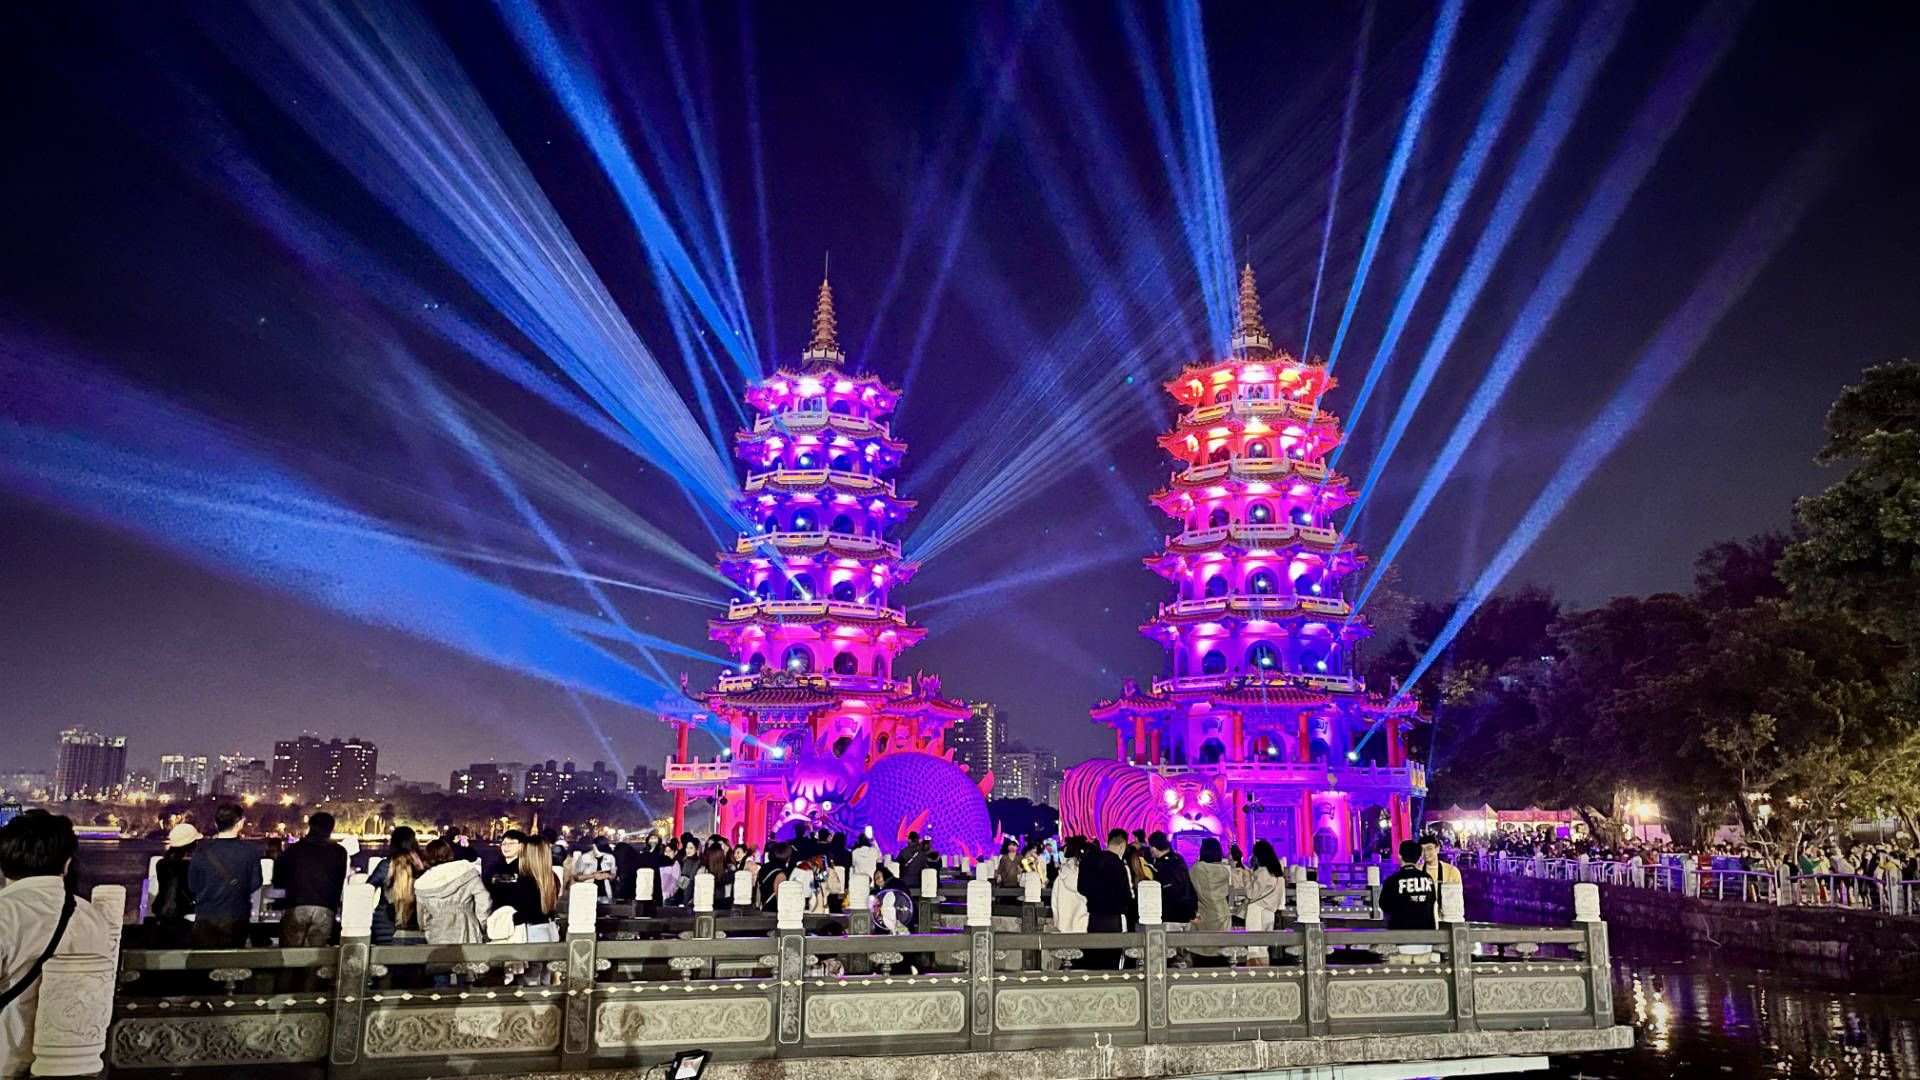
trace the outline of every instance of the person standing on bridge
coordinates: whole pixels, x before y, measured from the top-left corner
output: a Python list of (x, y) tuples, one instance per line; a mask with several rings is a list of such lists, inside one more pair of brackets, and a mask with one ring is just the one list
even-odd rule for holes
[(0, 891), (0, 1078), (25, 1077), (34, 1062), (33, 1040), (39, 1002), (40, 978), (45, 961), (51, 957), (80, 954), (107, 955), (111, 947), (111, 926), (91, 904), (71, 894), (64, 879), (79, 849), (70, 818), (28, 810), (0, 827), (0, 874), (8, 882)]
[(1401, 842), (1398, 852), (1403, 865), (1382, 883), (1380, 903), (1390, 930), (1431, 930), (1437, 928), (1437, 886), (1434, 878), (1419, 866), (1423, 847), (1420, 841), (1410, 839)]
[[(1077, 887), (1084, 898), (1087, 912), (1086, 930), (1091, 933), (1115, 933), (1125, 931), (1125, 919), (1133, 914), (1134, 896), (1130, 874), (1120, 855), (1129, 845), (1125, 830), (1116, 829), (1109, 833), (1107, 849), (1089, 849), (1081, 858)], [(1120, 949), (1089, 949), (1084, 951), (1087, 968), (1095, 970), (1117, 970), (1123, 954)]]
[(190, 935), (190, 947), (197, 949), (241, 948), (247, 946), (255, 893), (262, 887), (261, 854), (255, 844), (239, 838), (245, 823), (245, 811), (240, 805), (229, 803), (218, 806), (215, 816), (216, 837), (198, 842), (188, 867), (188, 885), (194, 899), (195, 920)]

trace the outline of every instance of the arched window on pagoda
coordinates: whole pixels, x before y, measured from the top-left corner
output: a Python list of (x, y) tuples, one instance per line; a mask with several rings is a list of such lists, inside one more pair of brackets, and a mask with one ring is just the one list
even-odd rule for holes
[(831, 470), (844, 472), (854, 472), (854, 458), (850, 454), (840, 453), (832, 457), (830, 463)]
[(1262, 568), (1253, 572), (1247, 579), (1247, 592), (1257, 595), (1271, 595), (1277, 592), (1277, 578), (1271, 569)]
[(1244, 450), (1244, 455), (1251, 458), (1269, 458), (1271, 454), (1270, 444), (1263, 440), (1255, 440), (1247, 443)]
[(1216, 574), (1205, 581), (1205, 597), (1210, 598), (1219, 598), (1224, 597), (1228, 594), (1229, 586), (1225, 576), (1220, 574)]
[(817, 527), (817, 519), (812, 511), (802, 509), (794, 512), (790, 520), (790, 530), (794, 532), (811, 532)]
[(891, 737), (889, 732), (881, 732), (875, 738), (874, 747), (876, 755), (885, 754), (891, 742)]
[(1278, 650), (1269, 642), (1259, 642), (1249, 649), (1246, 658), (1246, 666), (1249, 671), (1269, 671), (1279, 669), (1280, 657)]
[(1247, 506), (1247, 521), (1252, 524), (1266, 524), (1272, 522), (1274, 514), (1272, 506), (1265, 502), (1256, 501)]
[(1214, 449), (1208, 457), (1208, 463), (1221, 463), (1230, 460), (1232, 454), (1231, 447), (1225, 444), (1223, 444)]
[(1330, 748), (1326, 740), (1321, 738), (1314, 738), (1309, 745), (1310, 762), (1317, 764), (1324, 764), (1329, 761), (1331, 754)]
[(801, 402), (800, 407), (801, 411), (822, 412), (827, 408), (825, 397), (810, 397)]
[(1307, 634), (1299, 639), (1297, 658), (1300, 670), (1308, 674), (1333, 674), (1334, 647), (1330, 636), (1323, 636), (1316, 634)]
[(1305, 506), (1297, 506), (1290, 512), (1290, 520), (1297, 525), (1312, 525), (1311, 511)]
[(1201, 745), (1199, 760), (1196, 764), (1205, 765), (1215, 764), (1224, 760), (1226, 749), (1223, 742), (1216, 738), (1209, 738)]
[(852, 411), (851, 403), (845, 399), (839, 399), (834, 401), (830, 407), (831, 412), (838, 415), (851, 415)]
[(813, 579), (808, 574), (799, 574), (794, 576), (790, 584), (791, 598), (798, 600), (811, 600), (817, 595)]
[(1294, 563), (1292, 567), (1294, 573), (1292, 581), (1295, 593), (1304, 596), (1317, 596), (1322, 594), (1324, 586), (1324, 568), (1316, 562), (1302, 560)]
[(846, 651), (837, 653), (833, 661), (833, 671), (839, 675), (850, 676), (858, 673), (858, 661), (854, 654)]
[(882, 677), (886, 677), (886, 659), (884, 655), (880, 653), (876, 653), (873, 658), (871, 674)]
[(1201, 669), (1203, 675), (1215, 675), (1222, 674), (1226, 671), (1227, 661), (1225, 655), (1217, 649), (1208, 651), (1202, 658)]
[(1269, 396), (1269, 387), (1265, 384), (1253, 384), (1247, 388), (1247, 395), (1249, 399), (1256, 400), (1266, 400)]
[(852, 516), (845, 514), (835, 516), (830, 526), (832, 532), (851, 535), (855, 533), (855, 526)]
[(757, 673), (765, 669), (766, 663), (766, 658), (764, 653), (757, 652), (752, 655), (748, 661), (747, 666), (748, 673)]
[(803, 674), (811, 671), (813, 666), (813, 660), (811, 652), (803, 645), (795, 645), (788, 648), (783, 657), (782, 667), (786, 672), (794, 674)]
[(1249, 758), (1256, 761), (1277, 759), (1281, 757), (1284, 747), (1281, 741), (1269, 733), (1259, 733), (1254, 736), (1248, 747)]
[(1229, 402), (1233, 398), (1234, 388), (1232, 384), (1224, 384), (1215, 388), (1212, 395), (1212, 402), (1216, 404)]
[(818, 456), (813, 452), (809, 450), (797, 453), (794, 458), (794, 468), (802, 470), (810, 470), (818, 467)]
[(856, 600), (855, 586), (851, 580), (842, 580), (832, 587), (831, 595), (833, 600), (844, 602), (852, 602)]
[(832, 747), (832, 752), (835, 757), (843, 757), (853, 744), (853, 738), (849, 735), (842, 735), (833, 742)]
[(1210, 514), (1208, 518), (1208, 528), (1224, 527), (1230, 523), (1231, 515), (1225, 507), (1217, 507)]
[(757, 599), (761, 601), (767, 601), (773, 599), (773, 586), (771, 580), (763, 580), (754, 588), (754, 594)]

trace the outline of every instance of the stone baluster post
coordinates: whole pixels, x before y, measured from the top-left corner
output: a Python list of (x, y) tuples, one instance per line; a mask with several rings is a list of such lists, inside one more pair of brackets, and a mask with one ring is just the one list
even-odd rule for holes
[(993, 1026), (993, 981), (995, 969), (995, 956), (992, 927), (993, 883), (985, 878), (977, 878), (967, 883), (965, 920), (969, 955), (970, 1042), (974, 1050), (991, 1050)]
[(116, 960), (109, 955), (71, 954), (50, 957), (40, 971), (38, 1012), (31, 1040), (35, 1058), (30, 1075), (56, 1077), (105, 1076), (104, 1057), (112, 1015)]
[[(1022, 889), (1021, 928), (1022, 933), (1039, 933), (1043, 931), (1047, 914), (1043, 901), (1044, 874), (1028, 872), (1021, 875), (1020, 880)], [(1023, 958), (1023, 967), (1028, 970), (1037, 970), (1043, 966), (1044, 950), (1036, 949)]]
[(372, 914), (377, 900), (377, 889), (364, 883), (346, 887), (343, 897), (341, 925), (341, 941), (335, 966), (336, 975), (332, 1022), (332, 1040), (328, 1072), (330, 1076), (350, 1078), (361, 1073), (362, 1028), (370, 964)]
[(915, 933), (932, 933), (938, 926), (939, 882), (938, 870), (928, 867), (922, 871), (920, 886), (921, 899), (916, 909)]
[(1697, 871), (1698, 862), (1694, 856), (1689, 854), (1681, 857), (1680, 867), (1682, 891), (1685, 896), (1692, 898), (1698, 898), (1700, 891), (1700, 880)]
[(648, 917), (656, 910), (655, 895), (657, 876), (655, 869), (643, 866), (635, 871), (635, 916), (640, 917)]
[[(849, 876), (846, 900), (847, 934), (851, 936), (872, 935), (875, 930), (872, 909), (872, 879), (866, 874), (854, 873)], [(871, 969), (869, 954), (857, 953), (844, 956), (845, 968), (849, 974), (867, 974)]]
[(757, 879), (751, 870), (741, 870), (734, 873), (731, 894), (731, 907), (736, 912), (750, 911), (754, 906), (754, 893)]
[(973, 880), (992, 882), (996, 872), (996, 865), (993, 861), (983, 860), (974, 865), (972, 876)]
[(1366, 887), (1368, 891), (1370, 914), (1370, 919), (1377, 922), (1383, 920), (1384, 916), (1380, 903), (1381, 891), (1381, 876), (1380, 867), (1376, 864), (1369, 864), (1366, 868)]
[[(694, 924), (693, 932), (695, 939), (712, 940), (716, 932), (715, 898), (717, 879), (709, 871), (701, 870), (695, 875), (693, 898)], [(704, 965), (702, 971), (704, 975), (708, 969)]]
[(1575, 924), (1586, 933), (1583, 949), (1588, 970), (1590, 1012), (1594, 1028), (1605, 1028), (1613, 1023), (1612, 987), (1607, 927), (1601, 917), (1600, 890), (1595, 884), (1575, 885), (1573, 897)]
[(805, 966), (804, 913), (808, 898), (806, 889), (798, 883), (790, 880), (782, 883), (777, 889), (776, 960), (777, 989), (776, 1000), (776, 1055), (793, 1052), (801, 1041)]
[(571, 885), (567, 897), (567, 960), (561, 1053), (562, 1069), (567, 1070), (585, 1069), (591, 1054), (593, 989), (596, 973), (596, 919), (598, 892), (595, 883), (581, 882)]
[(1305, 1011), (1309, 1035), (1326, 1035), (1329, 1029), (1328, 1004), (1328, 976), (1325, 951), (1325, 934), (1321, 919), (1320, 884), (1314, 881), (1298, 881), (1295, 888), (1295, 916), (1297, 927), (1302, 933), (1302, 956)]
[[(1441, 929), (1450, 935), (1446, 953), (1452, 972), (1455, 1024), (1457, 1031), (1475, 1031), (1479, 1029), (1475, 1001), (1472, 935), (1465, 918), (1463, 885), (1456, 883), (1444, 883), (1439, 886), (1439, 918)], [(1576, 885), (1576, 889), (1597, 887)]]
[(1166, 1042), (1168, 1022), (1168, 958), (1167, 930), (1164, 925), (1162, 886), (1155, 881), (1143, 881), (1136, 888), (1146, 1001), (1146, 1023), (1145, 1038), (1148, 1043)]

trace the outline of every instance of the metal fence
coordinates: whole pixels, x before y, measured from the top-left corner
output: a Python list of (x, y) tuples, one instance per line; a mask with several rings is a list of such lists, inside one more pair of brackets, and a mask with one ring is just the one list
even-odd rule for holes
[(1608, 1028), (1613, 1023), (1605, 925), (1599, 921), (1597, 889), (1582, 897), (1582, 919), (1569, 928), (1519, 928), (1464, 923), (1454, 885), (1440, 930), (1390, 931), (1373, 922), (1323, 923), (1318, 885), (1299, 886), (1291, 924), (1275, 931), (1202, 933), (1168, 928), (1158, 917), (1158, 886), (1143, 884), (1140, 925), (1126, 933), (1048, 933), (1039, 902), (996, 905), (988, 882), (965, 883), (958, 928), (941, 931), (939, 915), (921, 917), (911, 934), (876, 934), (865, 908), (837, 916), (803, 915), (799, 890), (783, 889), (779, 915), (703, 911), (683, 921), (597, 917), (592, 885), (575, 886), (565, 940), (553, 944), (375, 945), (370, 941), (371, 887), (352, 886), (339, 946), (307, 949), (127, 950), (121, 958), (105, 1052), (115, 1076), (320, 1064), (335, 1077), (518, 1073), (656, 1063), (687, 1047), (737, 1059), (1311, 1038), (1321, 1036)]
[(1837, 873), (1805, 874), (1736, 868), (1728, 865), (1701, 865), (1691, 856), (1648, 863), (1580, 858), (1520, 857), (1486, 852), (1459, 851), (1458, 863), (1493, 873), (1658, 890), (1711, 899), (1788, 906), (1833, 907), (1900, 915), (1920, 914), (1920, 880)]

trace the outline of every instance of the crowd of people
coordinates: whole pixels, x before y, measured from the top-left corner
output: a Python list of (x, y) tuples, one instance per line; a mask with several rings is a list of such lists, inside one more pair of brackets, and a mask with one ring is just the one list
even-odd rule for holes
[(1920, 850), (1904, 837), (1896, 843), (1858, 842), (1811, 838), (1785, 845), (1724, 841), (1689, 847), (1668, 839), (1626, 835), (1609, 841), (1592, 835), (1574, 838), (1529, 830), (1462, 838), (1458, 847), (1464, 852), (1523, 858), (1539, 857), (1576, 859), (1584, 855), (1591, 861), (1620, 862), (1652, 866), (1692, 856), (1700, 868), (1782, 873), (1790, 877), (1834, 874), (1884, 878), (1892, 871), (1903, 881), (1920, 880)]
[[(876, 930), (906, 933), (913, 928), (898, 912), (918, 894), (924, 870), (944, 866), (931, 838), (913, 833), (890, 858), (870, 837), (818, 832), (769, 843), (763, 850), (692, 835), (632, 839), (511, 829), (486, 845), (453, 826), (428, 840), (406, 825), (393, 828), (380, 855), (360, 851), (353, 837), (335, 838), (333, 817), (315, 812), (296, 842), (249, 838), (244, 806), (220, 805), (204, 834), (192, 821), (175, 824), (155, 868), (143, 932), (147, 946), (210, 949), (256, 946), (318, 947), (337, 942), (345, 885), (358, 874), (376, 890), (370, 933), (375, 944), (455, 945), (558, 942), (562, 898), (574, 883), (593, 883), (603, 901), (654, 908), (688, 906), (704, 873), (713, 886), (715, 907), (774, 911), (782, 884), (798, 882), (811, 912), (845, 913), (852, 881), (863, 876), (875, 900)], [(1011, 889), (1038, 883), (1049, 896), (1051, 930), (1063, 933), (1120, 933), (1139, 925), (1144, 882), (1159, 885), (1160, 920), (1171, 929), (1205, 932), (1276, 929), (1287, 901), (1290, 870), (1264, 839), (1247, 854), (1212, 837), (1202, 840), (1191, 863), (1162, 834), (1113, 830), (1102, 845), (1087, 837), (1006, 842), (982, 876)], [(0, 830), (0, 995), (4, 995), (3, 1053), (11, 1063), (31, 1043), (35, 980), (47, 955), (104, 951), (110, 929), (89, 904), (75, 902), (76, 835), (68, 819), (30, 810)], [(1431, 837), (1402, 845), (1402, 865), (1383, 882), (1381, 903), (1390, 929), (1426, 929), (1436, 926), (1440, 884), (1459, 877)], [(1225, 949), (1197, 945), (1178, 950), (1179, 963), (1225, 965)], [(1122, 948), (1085, 949), (1083, 967), (1114, 970), (1123, 964)], [(540, 964), (514, 964), (507, 978), (534, 984), (550, 977)], [(432, 974), (440, 986), (461, 982), (461, 965), (446, 965)], [(262, 919), (261, 896), (269, 897), (275, 918)], [(1264, 963), (1266, 950), (1250, 950), (1249, 963)]]

